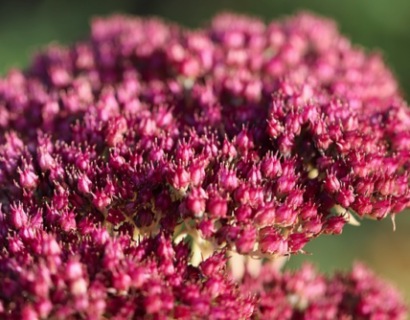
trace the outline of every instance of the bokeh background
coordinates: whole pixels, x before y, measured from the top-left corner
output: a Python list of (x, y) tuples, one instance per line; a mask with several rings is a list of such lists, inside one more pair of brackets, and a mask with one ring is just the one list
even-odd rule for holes
[[(338, 22), (341, 32), (350, 37), (353, 43), (358, 44), (368, 49), (381, 51), (400, 82), (404, 96), (410, 98), (410, 0), (340, 0), (208, 0), (204, 1), (182, 0), (75, 0), (68, 1), (51, 0), (0, 0), (0, 75), (12, 67), (25, 67), (29, 62), (32, 53), (51, 42), (67, 44), (87, 36), (89, 19), (93, 16), (119, 12), (142, 15), (155, 15), (193, 27), (197, 27), (207, 22), (215, 13), (227, 10), (255, 15), (267, 20), (273, 19), (302, 10), (307, 10), (333, 18)], [(323, 236), (311, 242), (305, 249), (313, 255), (301, 255), (291, 258), (286, 267), (295, 268), (305, 260), (314, 261), (324, 272), (339, 268), (347, 269), (356, 260), (360, 259), (401, 288), (410, 303), (410, 212), (403, 212), (396, 217), (397, 230), (393, 233), (393, 225), (390, 219), (380, 222), (365, 220), (360, 227), (347, 226), (341, 236)]]

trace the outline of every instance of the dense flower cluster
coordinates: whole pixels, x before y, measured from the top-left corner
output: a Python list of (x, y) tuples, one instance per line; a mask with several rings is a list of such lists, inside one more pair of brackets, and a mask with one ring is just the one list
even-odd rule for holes
[(78, 234), (71, 232), (60, 232), (53, 235), (41, 230), (41, 222), (37, 221), (23, 235), (9, 235), (7, 248), (0, 255), (0, 318), (5, 320), (70, 319), (158, 319), (248, 319), (252, 314), (256, 300), (249, 294), (241, 294), (237, 286), (224, 272), (226, 259), (219, 253), (205, 260), (197, 268), (188, 264), (190, 251), (188, 245), (181, 242), (177, 245), (173, 245), (170, 237), (160, 234), (154, 238), (146, 238), (137, 243), (132, 241), (129, 235), (111, 238), (107, 230), (86, 223), (80, 226)]
[[(305, 14), (267, 25), (252, 18), (224, 14), (215, 18), (207, 29), (191, 31), (153, 19), (143, 19), (118, 16), (93, 21), (90, 39), (67, 48), (54, 46), (38, 55), (27, 72), (12, 71), (0, 84), (0, 127), (1, 131), (0, 162), (1, 201), (7, 217), (19, 206), (43, 208), (47, 224), (67, 223), (68, 211), (77, 222), (86, 217), (132, 234), (136, 228), (141, 233), (160, 229), (171, 230), (183, 222), (200, 231), (202, 237), (243, 254), (280, 255), (297, 252), (312, 238), (322, 234), (340, 233), (350, 214), (347, 209), (354, 210), (358, 215), (381, 219), (389, 213), (397, 213), (408, 205), (409, 197), (407, 171), (410, 146), (410, 115), (398, 92), (396, 82), (378, 55), (368, 56), (339, 34), (333, 22)], [(23, 221), (14, 225), (18, 229), (25, 226)]]
[(320, 274), (310, 265), (305, 263), (299, 271), (288, 271), (280, 273), (265, 266), (260, 275), (256, 278), (247, 273), (244, 279), (242, 287), (244, 291), (256, 293), (260, 301), (253, 319), (286, 320), (322, 320), (377, 319), (402, 320), (406, 319), (406, 307), (402, 299), (394, 289), (384, 281), (378, 278), (366, 267), (360, 263), (356, 263), (350, 272), (337, 273), (331, 277)]
[[(195, 267), (189, 264), (187, 246), (170, 244), (176, 238), (193, 239), (193, 247), (213, 252), (222, 248), (244, 255), (273, 258), (300, 252), (308, 241), (322, 234), (339, 234), (354, 214), (379, 219), (398, 213), (410, 204), (407, 169), (410, 163), (410, 113), (398, 90), (394, 77), (377, 54), (368, 55), (339, 34), (333, 22), (303, 13), (268, 25), (254, 18), (227, 14), (218, 15), (205, 29), (193, 31), (157, 20), (117, 16), (93, 20), (90, 38), (69, 47), (52, 46), (37, 55), (26, 72), (12, 70), (0, 83), (0, 239), (3, 249), (0, 255), (0, 313), (5, 318), (37, 319), (102, 318), (121, 319), (151, 317), (155, 319), (208, 317), (217, 319), (250, 318), (255, 301), (251, 296), (241, 296), (223, 271), (226, 260), (221, 252)], [(339, 294), (351, 287), (342, 280), (338, 298), (333, 298), (333, 309), (345, 304)], [(356, 297), (362, 290), (350, 293)]]

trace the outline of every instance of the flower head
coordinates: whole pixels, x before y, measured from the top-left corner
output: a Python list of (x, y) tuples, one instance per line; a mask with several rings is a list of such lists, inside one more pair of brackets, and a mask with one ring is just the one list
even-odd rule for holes
[(338, 272), (331, 276), (326, 276), (317, 272), (312, 265), (304, 264), (300, 270), (279, 272), (274, 270), (268, 265), (264, 265), (259, 277), (254, 277), (247, 272), (243, 280), (242, 289), (246, 292), (252, 292), (256, 294), (260, 302), (254, 315), (254, 319), (372, 319), (376, 318), (397, 319), (406, 319), (407, 309), (402, 298), (395, 288), (378, 277), (363, 264), (356, 263), (350, 272)]
[[(193, 31), (154, 18), (146, 19), (118, 15), (93, 20), (89, 38), (67, 47), (53, 45), (36, 56), (26, 71), (12, 70), (0, 82), (0, 239), (4, 247), (0, 254), (0, 315), (6, 319), (132, 318), (137, 317), (192, 319), (231, 319), (252, 317), (255, 301), (252, 296), (241, 294), (225, 272), (226, 258), (220, 249), (260, 258), (271, 258), (303, 252), (305, 243), (323, 234), (340, 234), (352, 215), (381, 219), (409, 207), (410, 197), (407, 171), (410, 165), (410, 112), (400, 94), (396, 80), (379, 55), (366, 53), (340, 34), (334, 22), (306, 13), (266, 24), (255, 18), (230, 14), (217, 15), (205, 28)], [(384, 310), (376, 304), (385, 299), (378, 281), (360, 266), (354, 269), (351, 277), (365, 274), (369, 287), (363, 288), (364, 281), (343, 276), (328, 280), (305, 267), (292, 279), (286, 274), (273, 276), (271, 290), (254, 290), (261, 298), (257, 315), (270, 318), (299, 316), (331, 318), (353, 315), (368, 319), (374, 315), (400, 319), (404, 309), (394, 292)], [(189, 263), (188, 240), (212, 255), (197, 266)], [(177, 246), (173, 240), (184, 238)], [(374, 302), (365, 300), (374, 294)], [(261, 288), (267, 283), (262, 276)]]

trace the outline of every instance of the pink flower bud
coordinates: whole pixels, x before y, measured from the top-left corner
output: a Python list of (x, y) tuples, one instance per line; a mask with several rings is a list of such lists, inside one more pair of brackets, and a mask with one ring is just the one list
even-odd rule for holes
[(274, 205), (270, 204), (262, 207), (257, 212), (254, 219), (254, 224), (259, 227), (264, 227), (266, 226), (273, 225), (275, 221), (276, 210)]
[(204, 180), (206, 175), (205, 171), (206, 165), (207, 167), (205, 160), (197, 158), (189, 165), (189, 170), (190, 176), (192, 183), (192, 185), (197, 186), (201, 185)]
[(147, 314), (154, 314), (158, 313), (163, 309), (161, 296), (157, 294), (153, 295), (150, 295), (145, 297), (143, 301), (143, 304)]
[(279, 234), (274, 229), (268, 228), (261, 229), (259, 233), (259, 250), (263, 253), (272, 254), (276, 254), (280, 256), (285, 255), (288, 251), (288, 242)]
[(197, 227), (198, 229), (201, 233), (203, 238), (207, 239), (211, 237), (215, 234), (216, 230), (214, 223), (212, 220), (202, 220), (198, 225)]
[(260, 183), (261, 179), (262, 179), (262, 175), (259, 167), (253, 165), (249, 171), (246, 178), (250, 183), (255, 185)]
[(343, 136), (342, 130), (340, 123), (332, 123), (334, 124), (330, 124), (328, 128), (329, 131), (328, 132), (330, 139), (334, 141), (339, 141)]
[(309, 121), (313, 123), (315, 123), (318, 119), (319, 116), (318, 109), (314, 104), (308, 102), (303, 109), (301, 116), (302, 119), (302, 123), (306, 123)]
[(109, 163), (114, 169), (119, 170), (124, 166), (126, 162), (124, 158), (117, 153), (116, 152), (112, 152), (109, 159)]
[(407, 194), (409, 190), (409, 188), (408, 184), (409, 178), (407, 174), (406, 174), (399, 176), (395, 179), (394, 184), (394, 191), (391, 192), (397, 196), (402, 196)]
[(336, 197), (336, 200), (342, 207), (347, 208), (354, 202), (355, 198), (353, 191), (353, 189), (351, 186), (347, 187), (348, 186), (342, 186), (341, 190), (339, 192)]
[(79, 191), (85, 194), (87, 194), (91, 192), (92, 182), (87, 176), (86, 174), (80, 174), (78, 178), (78, 180), (77, 187)]
[(118, 291), (128, 291), (129, 288), (131, 284), (131, 278), (128, 274), (124, 273), (113, 273), (112, 278), (112, 282), (113, 288), (114, 288)]
[(22, 171), (21, 169), (18, 170), (20, 175), (19, 182), (21, 187), (25, 189), (32, 190), (36, 188), (39, 182), (39, 178), (38, 177), (29, 166), (25, 168), (24, 167)]
[(282, 171), (281, 164), (279, 160), (276, 155), (274, 156), (270, 153), (263, 159), (261, 167), (264, 177), (273, 179), (280, 175)]
[(207, 202), (207, 211), (212, 218), (222, 218), (226, 217), (228, 210), (228, 201), (219, 194), (219, 193), (215, 192), (215, 193), (209, 195), (209, 198)]
[(374, 180), (375, 179), (366, 177), (364, 178), (359, 178), (357, 181), (357, 183), (355, 189), (357, 193), (366, 196), (368, 196), (372, 194), (374, 190)]
[(332, 194), (339, 192), (340, 192), (341, 188), (341, 186), (340, 182), (337, 178), (335, 174), (331, 172), (332, 173), (328, 173), (323, 185), (325, 190), (329, 193)]
[(182, 190), (187, 188), (190, 182), (190, 175), (182, 165), (178, 165), (169, 172), (168, 177), (168, 182), (174, 189), (178, 190)]
[(75, 280), (82, 277), (83, 276), (83, 272), (81, 263), (79, 261), (71, 260), (67, 262), (65, 272), (66, 277), (70, 280)]
[(290, 226), (294, 224), (297, 218), (298, 212), (292, 207), (286, 204), (282, 204), (276, 209), (275, 216), (275, 224), (277, 224), (283, 227), (285, 227)]
[(49, 180), (50, 182), (61, 181), (65, 178), (66, 174), (64, 169), (62, 165), (60, 164), (55, 164), (55, 166), (50, 169)]
[[(333, 142), (328, 133), (324, 133), (324, 134), (317, 135), (315, 138), (316, 145), (319, 150), (327, 150)], [(339, 147), (342, 144), (338, 144)]]
[(318, 136), (327, 132), (327, 126), (323, 118), (323, 117), (318, 119), (314, 122), (312, 122), (311, 126), (311, 130), (315, 136)]
[(49, 170), (53, 167), (55, 166), (55, 161), (48, 151), (45, 147), (41, 147), (43, 148), (38, 148), (37, 152), (38, 156), (38, 162), (40, 167), (43, 172), (45, 172)]
[(394, 180), (390, 177), (389, 176), (385, 176), (380, 178), (375, 182), (375, 191), (379, 192), (381, 195), (386, 196), (392, 194), (393, 194), (395, 188), (395, 184)]
[(234, 198), (236, 202), (242, 204), (246, 204), (249, 202), (250, 198), (250, 186), (247, 184), (244, 183), (239, 185), (234, 194)]
[(68, 232), (76, 229), (76, 222), (74, 212), (73, 210), (70, 211), (66, 210), (60, 217), (59, 222), (62, 229), (64, 231)]
[(53, 306), (52, 302), (48, 299), (42, 299), (35, 304), (35, 308), (41, 318), (47, 318), (51, 312), (53, 308)]
[(178, 244), (174, 246), (175, 256), (176, 261), (188, 261), (191, 251), (190, 253), (189, 243), (185, 243), (182, 241), (178, 243)]
[(363, 156), (356, 153), (353, 153), (350, 157), (351, 165), (355, 174), (360, 177), (366, 177), (369, 173), (370, 169)]
[(358, 195), (360, 196), (357, 196), (354, 202), (351, 206), (355, 211), (358, 215), (362, 217), (371, 213), (373, 209), (373, 207), (372, 203), (368, 197), (362, 195)]
[(236, 239), (240, 231), (240, 227), (236, 226), (225, 225), (220, 228), (219, 229), (216, 235), (216, 239), (219, 245), (225, 242), (227, 242), (230, 246)]
[(369, 215), (379, 220), (383, 219), (391, 210), (391, 200), (389, 199), (385, 199), (387, 200), (380, 200), (373, 203), (373, 210), (371, 214)]
[(201, 70), (201, 68), (200, 64), (197, 59), (191, 57), (191, 58), (184, 59), (180, 65), (179, 72), (183, 75), (190, 78), (195, 78), (200, 74)]
[(216, 158), (219, 153), (219, 148), (220, 150), (219, 143), (214, 135), (210, 135), (212, 136), (206, 138), (204, 142), (203, 153), (203, 154), (206, 158), (208, 160), (211, 158)]
[(247, 221), (252, 218), (253, 214), (253, 212), (252, 208), (248, 205), (243, 204), (245, 205), (240, 205), (239, 207), (235, 209), (234, 214), (236, 218), (239, 222), (243, 222)]
[[(111, 198), (118, 193), (118, 188), (117, 183), (115, 180), (113, 181), (108, 178), (107, 177), (106, 185), (105, 183), (104, 191), (109, 198)], [(149, 199), (151, 198), (149, 197), (148, 197)]]
[(284, 132), (277, 140), (277, 141), (279, 147), (279, 151), (280, 151), (282, 155), (286, 156), (290, 155), (295, 144), (295, 137), (293, 133), (289, 132)]
[(106, 229), (99, 227), (98, 228), (94, 228), (91, 233), (92, 233), (92, 237), (94, 241), (97, 245), (104, 245), (110, 238), (110, 236)]
[(209, 314), (211, 305), (210, 304), (209, 298), (202, 297), (198, 297), (200, 298), (194, 300), (191, 305), (192, 310), (195, 310), (195, 315), (200, 317), (205, 318), (210, 315)]
[(268, 122), (267, 132), (269, 135), (271, 137), (276, 139), (283, 131), (284, 129), (280, 122), (275, 119), (272, 117)]
[(264, 202), (264, 191), (262, 186), (256, 185), (254, 185), (249, 188), (249, 203), (252, 207), (256, 207), (260, 205)]
[(172, 243), (169, 238), (165, 237), (163, 234), (159, 234), (156, 238), (158, 242), (158, 247), (157, 252), (158, 256), (164, 259), (171, 260), (174, 258), (174, 250), (172, 244)]
[(334, 160), (332, 158), (325, 155), (321, 155), (317, 160), (317, 169), (320, 171), (325, 171), (329, 169), (334, 164)]
[(302, 249), (309, 240), (309, 237), (302, 233), (293, 233), (295, 234), (291, 234), (288, 239), (288, 243), (290, 251), (295, 252), (296, 252)]
[(319, 217), (315, 217), (303, 223), (303, 228), (302, 226), (303, 232), (313, 234), (317, 234), (322, 230), (322, 226), (323, 224), (320, 218)]
[(154, 145), (149, 152), (148, 156), (147, 157), (148, 160), (153, 162), (160, 161), (163, 157), (165, 153), (163, 148), (160, 146), (154, 144)]
[(186, 143), (185, 140), (183, 143), (179, 142), (178, 145), (175, 155), (175, 159), (179, 162), (184, 163), (188, 163), (194, 156), (194, 151), (190, 143)]
[(109, 147), (115, 147), (115, 146), (123, 141), (123, 134), (127, 132), (127, 122), (125, 118), (121, 117), (119, 118), (110, 120), (108, 123), (107, 130), (106, 128), (105, 138), (106, 142)]
[[(87, 291), (87, 284), (85, 279), (80, 277), (70, 282), (69, 289), (70, 294), (78, 298), (79, 297), (84, 297)], [(79, 300), (77, 300), (78, 304), (77, 307), (79, 307), (82, 309), (84, 308), (83, 301)]]
[(392, 213), (398, 213), (404, 210), (409, 202), (408, 196), (406, 195), (405, 197), (401, 197), (395, 198), (392, 199), (392, 210), (391, 208)]
[(227, 258), (225, 258), (225, 254), (223, 252), (221, 253), (215, 253), (210, 257), (199, 264), (199, 267), (204, 276), (209, 277), (211, 277), (221, 272), (225, 267), (227, 260)]
[(131, 278), (131, 284), (134, 288), (138, 289), (142, 287), (147, 282), (150, 277), (149, 273), (148, 275), (148, 270), (144, 267), (140, 266), (140, 267), (133, 268), (133, 269), (129, 274)]
[(75, 165), (77, 169), (83, 172), (85, 172), (88, 170), (90, 163), (90, 155), (87, 151), (86, 153), (82, 153), (77, 156), (75, 160)]
[(248, 226), (241, 230), (237, 238), (236, 239), (235, 244), (237, 252), (241, 254), (247, 254), (252, 251), (253, 251), (256, 240), (257, 233), (255, 228), (250, 226)]
[(298, 188), (293, 190), (289, 193), (289, 194), (286, 199), (286, 203), (290, 206), (297, 208), (302, 206), (304, 203), (304, 191)]
[(68, 200), (68, 191), (61, 186), (62, 185), (57, 185), (53, 197), (52, 201), (52, 205), (58, 210), (61, 210), (68, 206), (69, 201)]
[(221, 167), (219, 171), (218, 172), (219, 183), (221, 187), (227, 191), (233, 191), (238, 187), (239, 183), (239, 181), (236, 175), (236, 171), (233, 169), (229, 169), (225, 167)]
[(25, 305), (21, 311), (21, 319), (28, 320), (38, 320), (39, 318), (39, 317), (38, 313), (34, 310), (33, 306), (29, 305)]
[(236, 137), (236, 145), (241, 152), (250, 151), (254, 146), (252, 135), (248, 130), (244, 128)]
[(232, 161), (235, 157), (236, 159), (237, 154), (236, 147), (235, 149), (234, 143), (227, 141), (229, 140), (225, 137), (222, 148), (221, 155), (225, 157), (230, 161)]
[(187, 209), (191, 211), (194, 215), (194, 217), (198, 218), (202, 217), (206, 207), (206, 201), (208, 197), (205, 191), (201, 188), (192, 188), (185, 201)]
[(24, 245), (20, 237), (15, 235), (16, 236), (9, 236), (8, 241), (8, 249), (11, 253), (15, 254), (19, 252), (24, 249)]
[(193, 318), (191, 308), (187, 306), (183, 305), (176, 305), (174, 311), (174, 315), (175, 319), (188, 320)]
[(105, 210), (111, 203), (111, 200), (104, 191), (101, 191), (97, 190), (93, 196), (93, 203), (96, 208), (101, 211)]
[(37, 242), (36, 235), (37, 237), (36, 230), (34, 230), (31, 226), (27, 226), (20, 229), (18, 234), (24, 242), (28, 243), (32, 242), (31, 243), (34, 247), (35, 245), (36, 240)]
[(283, 175), (277, 180), (276, 189), (276, 193), (279, 195), (283, 195), (287, 194), (292, 191), (295, 187), (296, 186), (297, 178), (293, 175)]
[(185, 50), (180, 44), (174, 43), (176, 44), (173, 44), (167, 48), (166, 47), (166, 52), (169, 59), (175, 62), (179, 62), (182, 61), (185, 55)]
[(200, 289), (197, 285), (193, 284), (185, 284), (187, 285), (182, 288), (181, 289), (181, 299), (184, 303), (189, 305), (195, 302), (201, 295)]
[(148, 118), (142, 118), (140, 122), (135, 129), (138, 134), (145, 137), (153, 136), (157, 130), (157, 126), (155, 120)]
[(300, 115), (292, 110), (290, 113), (289, 112), (285, 118), (285, 121), (286, 131), (290, 132), (296, 136), (300, 134), (301, 128), (301, 120)]
[(225, 282), (224, 282), (222, 277), (213, 275), (213, 277), (209, 278), (204, 284), (204, 286), (208, 293), (213, 297), (217, 297), (225, 293), (226, 287)]
[(80, 232), (80, 234), (84, 236), (87, 235), (91, 234), (94, 230), (95, 227), (93, 221), (91, 220), (87, 217), (87, 218), (81, 220), (78, 225), (78, 229)]
[(21, 204), (20, 202), (18, 205), (12, 204), (14, 205), (10, 205), (10, 216), (11, 224), (17, 229), (23, 228), (23, 227), (27, 226), (28, 222), (28, 217)]
[(61, 213), (52, 205), (46, 204), (46, 214), (45, 219), (48, 224), (53, 224), (59, 221)]
[(57, 242), (53, 237), (49, 236), (47, 236), (43, 241), (42, 249), (44, 254), (47, 256), (51, 256), (58, 255), (61, 253), (61, 248)]
[(343, 226), (347, 223), (346, 219), (342, 216), (336, 216), (328, 218), (324, 224), (323, 229), (325, 234), (341, 234), (342, 232)]

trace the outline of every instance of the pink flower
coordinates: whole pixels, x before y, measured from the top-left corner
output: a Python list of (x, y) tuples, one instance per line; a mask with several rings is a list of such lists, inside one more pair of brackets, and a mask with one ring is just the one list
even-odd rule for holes
[[(408, 169), (410, 165), (410, 113), (392, 73), (379, 56), (351, 45), (332, 21), (305, 13), (266, 24), (259, 19), (231, 14), (218, 15), (204, 28), (193, 31), (153, 18), (138, 18), (118, 15), (93, 19), (89, 39), (67, 47), (52, 45), (37, 55), (25, 71), (13, 70), (0, 80), (0, 193), (2, 197), (0, 216), (0, 240), (5, 248), (0, 253), (0, 319), (68, 318), (142, 318), (221, 319), (278, 318), (334, 319), (346, 317), (402, 319), (405, 311), (399, 296), (362, 267), (355, 267), (353, 273), (328, 279), (307, 266), (294, 273), (266, 272), (252, 285), (249, 274), (245, 277), (242, 294), (228, 275), (225, 255), (232, 252), (262, 258), (275, 258), (300, 253), (309, 241), (324, 234), (340, 234), (353, 210), (361, 217), (380, 219), (408, 208), (410, 201)], [(195, 242), (194, 260), (200, 267), (190, 263), (189, 242)], [(211, 254), (210, 258), (198, 261), (200, 253)], [(178, 245), (172, 242), (184, 238)]]

